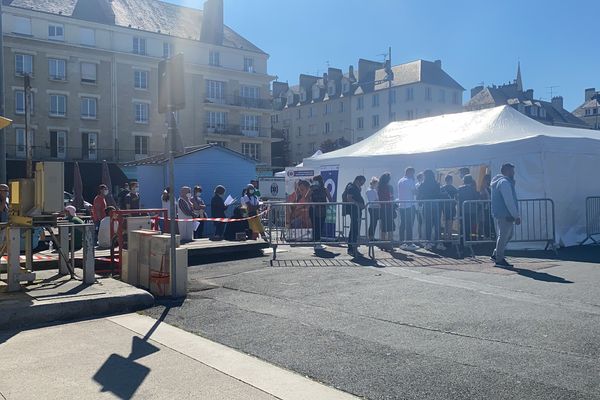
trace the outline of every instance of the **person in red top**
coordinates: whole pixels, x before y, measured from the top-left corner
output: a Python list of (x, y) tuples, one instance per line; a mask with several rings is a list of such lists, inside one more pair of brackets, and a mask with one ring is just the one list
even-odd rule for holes
[(105, 196), (108, 194), (108, 189), (106, 185), (102, 184), (99, 185), (97, 194), (93, 201), (92, 216), (93, 221), (96, 226), (97, 231), (100, 223), (100, 222), (106, 215), (105, 211), (107, 207), (107, 204)]

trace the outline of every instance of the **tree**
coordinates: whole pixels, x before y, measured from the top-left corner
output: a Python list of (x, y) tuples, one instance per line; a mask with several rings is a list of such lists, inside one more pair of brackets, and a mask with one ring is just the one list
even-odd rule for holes
[(342, 137), (339, 138), (335, 140), (328, 139), (321, 143), (319, 147), (320, 149), (323, 153), (327, 153), (336, 150), (349, 146), (351, 144), (349, 141)]

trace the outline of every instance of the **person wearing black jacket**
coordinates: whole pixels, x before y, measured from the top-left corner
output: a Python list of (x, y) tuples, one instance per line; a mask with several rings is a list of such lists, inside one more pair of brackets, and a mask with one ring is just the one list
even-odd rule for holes
[(481, 200), (480, 194), (476, 188), (476, 182), (470, 174), (466, 174), (463, 178), (464, 185), (459, 186), (457, 196), (459, 208), (463, 214), (462, 220), (464, 224), (462, 229), (465, 235), (464, 239), (470, 241), (472, 238), (473, 223), (476, 223), (476, 215), (477, 209), (475, 205), (467, 206), (463, 213), (463, 205), (464, 201)]
[[(432, 231), (435, 229), (436, 236), (433, 239), (435, 241), (439, 239), (441, 212), (440, 203), (438, 202), (427, 201), (423, 203), (423, 217), (425, 225), (425, 239), (428, 241), (432, 240)], [(434, 172), (428, 169), (423, 172), (424, 179), (417, 189), (417, 200), (440, 200), (442, 197), (439, 183), (436, 181)], [(426, 243), (425, 247), (428, 249), (432, 248), (431, 243)], [(438, 249), (443, 250), (441, 243)]]
[(342, 196), (344, 202), (354, 203), (350, 206), (346, 208), (351, 220), (348, 241), (348, 253), (354, 257), (360, 257), (361, 255), (358, 251), (358, 236), (360, 229), (360, 224), (362, 211), (365, 207), (365, 201), (361, 194), (361, 188), (366, 181), (366, 177), (360, 175), (355, 178), (353, 182), (347, 184), (347, 185)]
[(314, 204), (310, 206), (309, 213), (313, 229), (313, 240), (315, 243), (315, 249), (322, 249), (323, 247), (320, 243), (323, 226), (325, 222), (327, 209), (325, 204), (332, 201), (331, 196), (324, 185), (323, 179), (321, 175), (318, 175), (313, 178), (313, 183), (310, 187), (310, 201), (313, 203), (324, 203), (322, 204)]
[[(211, 218), (225, 218), (225, 212), (227, 207), (224, 202), (225, 187), (219, 185), (215, 188), (213, 197), (211, 200)], [(219, 222), (215, 221), (214, 224), (215, 231), (214, 238), (215, 240), (219, 240), (223, 238), (223, 234), (225, 226), (225, 222)]]

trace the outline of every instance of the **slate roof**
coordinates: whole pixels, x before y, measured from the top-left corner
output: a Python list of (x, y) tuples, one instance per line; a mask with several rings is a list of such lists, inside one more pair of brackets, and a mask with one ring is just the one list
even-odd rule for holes
[[(257, 161), (248, 157), (243, 154), (227, 148), (220, 146), (212, 144), (207, 144), (205, 145), (194, 146), (190, 148), (186, 148), (184, 153), (182, 153), (175, 155), (175, 158), (179, 158), (198, 152), (206, 150), (211, 148), (215, 148), (220, 150), (224, 152), (228, 152), (233, 155), (234, 155), (257, 164)], [(148, 157), (143, 159), (124, 163), (120, 164), (125, 167), (131, 167), (149, 165), (161, 165), (167, 163), (169, 159), (169, 155), (166, 153), (162, 153), (157, 155)]]
[[(593, 98), (584, 103), (578, 107), (573, 111), (573, 114), (578, 117), (582, 117), (586, 116), (585, 114), (585, 110), (591, 108), (596, 108), (600, 107), (600, 102), (597, 98)], [(596, 117), (596, 114), (592, 115)], [(591, 115), (587, 115), (588, 117)]]
[[(156, 33), (160, 33), (186, 39), (199, 40), (201, 30), (203, 11), (197, 9), (180, 6), (156, 0), (79, 0), (86, 3), (93, 3), (97, 1), (106, 1), (114, 14), (114, 25), (127, 28), (131, 28)], [(3, 0), (4, 5), (74, 18), (78, 18), (74, 13), (78, 0)], [(263, 51), (228, 27), (224, 25), (224, 33), (223, 46), (263, 53)]]
[[(466, 90), (452, 78), (442, 69), (433, 62), (422, 60), (415, 61), (393, 66), (392, 69), (394, 76), (392, 83), (393, 86), (397, 86), (411, 84), (417, 82), (447, 87), (463, 91)], [(375, 71), (375, 80), (383, 80), (386, 76), (386, 70), (382, 68)], [(377, 84), (375, 90), (379, 90), (387, 88), (388, 82)]]

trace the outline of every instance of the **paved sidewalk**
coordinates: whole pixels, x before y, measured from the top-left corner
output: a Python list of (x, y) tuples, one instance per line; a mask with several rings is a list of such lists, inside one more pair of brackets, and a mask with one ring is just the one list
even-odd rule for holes
[(237, 351), (145, 316), (134, 314), (46, 327), (22, 332), (0, 332), (0, 364), (6, 373), (0, 383), (0, 398), (11, 399), (90, 399), (107, 398), (130, 399), (247, 399), (251, 400), (290, 399), (350, 399), (354, 397)]

